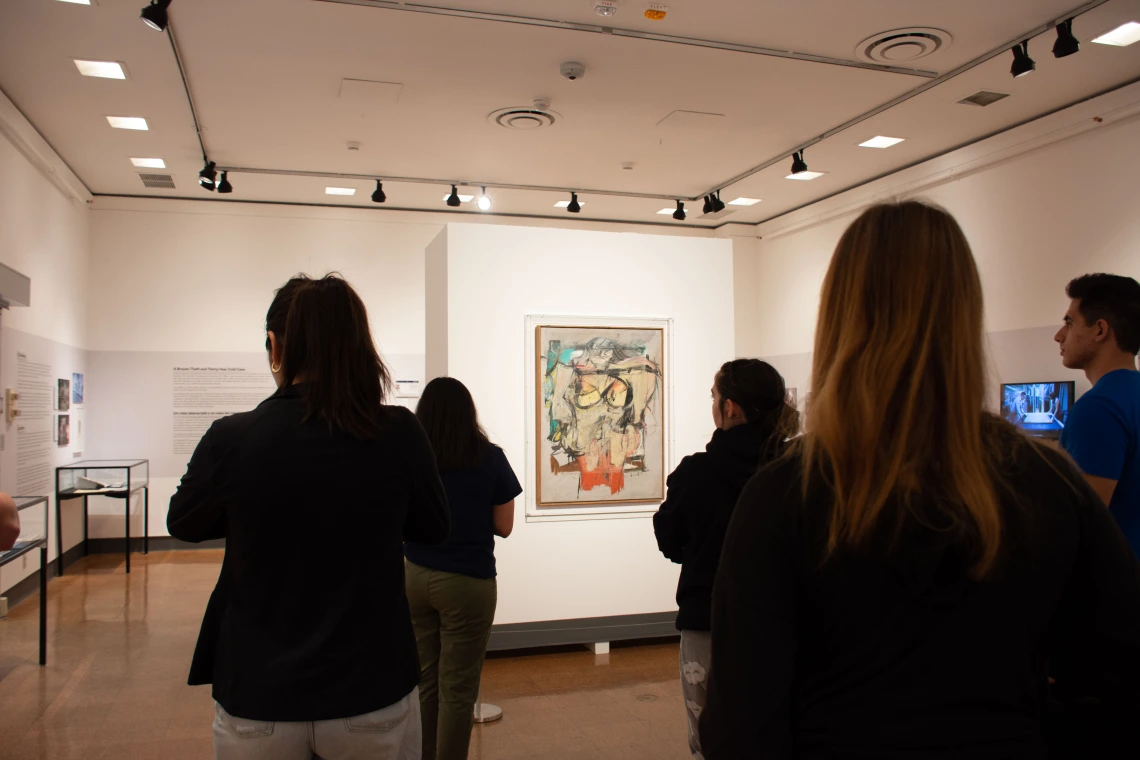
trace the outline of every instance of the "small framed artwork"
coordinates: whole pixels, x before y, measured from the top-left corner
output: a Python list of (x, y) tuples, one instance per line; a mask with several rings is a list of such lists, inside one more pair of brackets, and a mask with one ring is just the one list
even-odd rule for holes
[(57, 417), (57, 443), (59, 447), (65, 447), (70, 445), (70, 415), (62, 414)]
[(71, 399), (73, 404), (80, 405), (84, 404), (84, 375), (79, 373), (72, 373), (71, 388)]
[(71, 397), (71, 387), (70, 380), (66, 379), (59, 379), (57, 385), (57, 411), (68, 411), (70, 407)]

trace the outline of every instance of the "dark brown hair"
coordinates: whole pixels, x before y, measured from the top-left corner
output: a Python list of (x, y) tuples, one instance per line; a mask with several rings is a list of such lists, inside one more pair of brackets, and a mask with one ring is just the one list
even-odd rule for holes
[(781, 441), (796, 434), (798, 427), (798, 412), (786, 403), (786, 381), (773, 366), (761, 360), (752, 358), (741, 358), (724, 363), (716, 374), (714, 382), (721, 400), (721, 413), (726, 400), (731, 400), (741, 408), (748, 423), (760, 426), (770, 431)]
[(307, 408), (305, 419), (318, 418), (358, 439), (375, 438), (382, 426), (385, 412), (383, 405), (391, 385), (390, 374), (378, 353), (371, 335), (365, 306), (354, 289), (336, 273), (331, 273), (317, 281), (301, 274), (289, 280), (277, 293), (267, 313), (266, 329), (276, 335), (283, 352), (283, 374), (286, 387), (299, 380)]
[(484, 451), (490, 442), (478, 420), (477, 411), (471, 394), (463, 383), (452, 377), (438, 377), (429, 382), (425, 388), (416, 408), (416, 415), (427, 434), (437, 459), (440, 472), (478, 467)]
[(1079, 311), (1086, 322), (1090, 326), (1103, 318), (1112, 330), (1118, 347), (1134, 356), (1140, 353), (1140, 283), (1129, 277), (1100, 273), (1093, 273), (1076, 278), (1067, 285), (1066, 292), (1070, 299), (1080, 300)]

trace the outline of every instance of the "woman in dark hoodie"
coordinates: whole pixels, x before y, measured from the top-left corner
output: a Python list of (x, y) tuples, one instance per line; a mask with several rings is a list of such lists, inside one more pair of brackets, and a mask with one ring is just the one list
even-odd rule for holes
[(716, 374), (712, 390), (712, 414), (716, 429), (705, 451), (685, 457), (669, 477), (667, 498), (653, 520), (659, 548), (667, 558), (682, 565), (677, 594), (679, 610), (676, 626), (681, 633), (680, 667), (682, 687), (687, 709), (690, 750), (695, 758), (700, 752), (697, 724), (705, 703), (706, 685), (710, 664), (711, 594), (727, 527), (741, 490), (758, 468), (781, 454), (783, 442), (795, 432), (799, 416), (786, 402), (785, 381), (771, 365), (757, 359), (739, 359), (724, 364)]

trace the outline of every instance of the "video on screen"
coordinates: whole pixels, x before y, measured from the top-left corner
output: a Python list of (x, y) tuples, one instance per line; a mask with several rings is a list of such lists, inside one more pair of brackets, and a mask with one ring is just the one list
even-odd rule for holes
[(1002, 386), (1002, 415), (1009, 422), (1023, 429), (1029, 435), (1045, 438), (1059, 438), (1067, 422), (1074, 396), (1074, 382), (1053, 382), (1046, 383), (1006, 384)]

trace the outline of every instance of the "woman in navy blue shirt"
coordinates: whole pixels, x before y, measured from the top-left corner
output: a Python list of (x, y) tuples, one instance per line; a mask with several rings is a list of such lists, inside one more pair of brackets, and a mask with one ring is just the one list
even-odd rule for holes
[(466, 760), (482, 668), (497, 603), (496, 570), (494, 552), (495, 536), (506, 538), (513, 530), (515, 498), (523, 491), (502, 450), (491, 443), (479, 423), (474, 402), (468, 389), (457, 379), (442, 377), (429, 382), (415, 412), (433, 447), (451, 510), (451, 532), (444, 545), (405, 544), (406, 586), (418, 646), (421, 674), (420, 689), (424, 760)]

